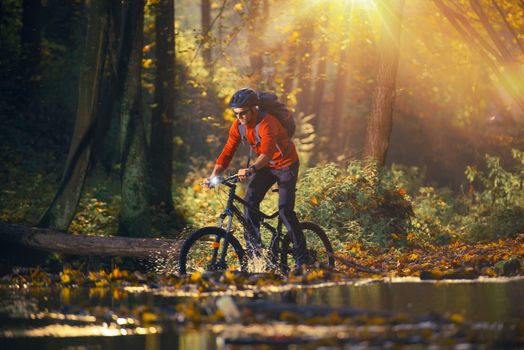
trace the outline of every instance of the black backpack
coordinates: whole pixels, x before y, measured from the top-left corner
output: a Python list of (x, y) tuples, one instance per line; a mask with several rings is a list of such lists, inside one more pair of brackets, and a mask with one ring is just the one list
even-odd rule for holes
[(276, 117), (280, 122), (286, 131), (289, 138), (293, 137), (296, 127), (292, 112), (290, 111), (284, 103), (280, 102), (275, 94), (268, 92), (261, 91), (257, 92), (259, 103), (258, 101), (259, 111), (266, 112)]
[[(260, 143), (260, 137), (258, 129), (258, 125), (267, 113), (274, 115), (284, 128), (289, 138), (293, 137), (296, 127), (293, 115), (284, 103), (280, 102), (275, 94), (268, 92), (261, 91), (257, 92), (258, 100), (259, 116), (256, 123), (257, 124), (255, 134), (257, 143)], [(245, 128), (242, 124), (238, 123), (239, 132), (241, 136), (242, 141), (246, 141), (246, 132)]]
[[(257, 92), (258, 98), (259, 115), (256, 122), (255, 133), (255, 137), (257, 145), (260, 144), (261, 140), (259, 132), (259, 124), (265, 116), (268, 113), (276, 117), (286, 131), (288, 138), (292, 138), (294, 134), (296, 127), (293, 115), (286, 105), (280, 101), (278, 99), (276, 95), (269, 92), (259, 91)], [(246, 132), (246, 127), (238, 122), (238, 129), (242, 142), (247, 143)], [(282, 150), (277, 144), (277, 148), (283, 156), (287, 150)], [(250, 146), (250, 152), (247, 164), (249, 165), (252, 154), (252, 149)]]

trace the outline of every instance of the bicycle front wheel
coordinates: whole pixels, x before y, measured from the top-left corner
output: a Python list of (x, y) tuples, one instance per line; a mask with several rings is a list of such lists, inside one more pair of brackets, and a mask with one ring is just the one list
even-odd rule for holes
[[(335, 262), (334, 257), (334, 252), (331, 243), (322, 228), (316, 224), (311, 222), (301, 222), (300, 226), (306, 240), (307, 246), (307, 250), (310, 256), (314, 258), (315, 262), (324, 267), (334, 267)], [(292, 239), (289, 233), (287, 233), (282, 242), (281, 253), (281, 267), (283, 271), (289, 271), (290, 266), (292, 267), (295, 262), (293, 251)]]
[(220, 255), (223, 249), (226, 231), (218, 227), (207, 227), (198, 230), (191, 234), (185, 241), (179, 253), (179, 270), (180, 274), (184, 274), (196, 272), (201, 272), (234, 269), (246, 270), (246, 265), (244, 259), (244, 251), (238, 240), (230, 234), (228, 246), (224, 263), (220, 263)]

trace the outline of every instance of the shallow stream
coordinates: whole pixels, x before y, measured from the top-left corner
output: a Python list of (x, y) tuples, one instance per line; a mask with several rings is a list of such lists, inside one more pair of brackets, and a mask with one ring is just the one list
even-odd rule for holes
[[(116, 349), (120, 350), (147, 349), (238, 349), (242, 343), (242, 349), (291, 348), (314, 348), (323, 344), (324, 348), (380, 348), (397, 345), (391, 336), (383, 337), (383, 325), (378, 321), (375, 326), (356, 326), (309, 324), (303, 320), (293, 323), (276, 320), (254, 325), (241, 324), (243, 320), (229, 324), (213, 324), (190, 326), (178, 319), (176, 307), (195, 300), (192, 296), (182, 296), (174, 290), (163, 288), (136, 288), (123, 291), (106, 288), (13, 288), (1, 287), (0, 292), (0, 349)], [(441, 326), (427, 320), (407, 326), (399, 322), (388, 328), (389, 335), (394, 330), (394, 338), (407, 332), (417, 331), (399, 345), (411, 348), (451, 348), (475, 348), (517, 346), (524, 344), (524, 278), (481, 279), (472, 281), (420, 281), (416, 277), (390, 280), (363, 280), (296, 288), (271, 288), (250, 293), (230, 293), (236, 304), (257, 300), (286, 305), (295, 304), (306, 306), (313, 305), (378, 312), (424, 318), (438, 315), (455, 321), (455, 325), (467, 324), (468, 328), (449, 335), (451, 326)], [(200, 296), (199, 302), (213, 304), (219, 296)], [(155, 318), (155, 312), (173, 316), (168, 321)], [(128, 316), (138, 312), (143, 316), (141, 320)], [(378, 343), (371, 341), (373, 332), (381, 339)], [(148, 321), (143, 309), (152, 310)], [(317, 342), (330, 338), (336, 340), (328, 343)], [(437, 337), (451, 338), (445, 342)], [(476, 335), (468, 334), (473, 329)], [(429, 333), (438, 333), (438, 337)]]

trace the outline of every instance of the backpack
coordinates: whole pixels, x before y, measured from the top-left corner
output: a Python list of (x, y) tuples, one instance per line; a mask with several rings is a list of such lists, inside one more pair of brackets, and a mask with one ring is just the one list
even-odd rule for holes
[(270, 114), (276, 117), (282, 125), (286, 131), (289, 138), (293, 137), (296, 127), (292, 112), (290, 111), (284, 103), (280, 102), (275, 94), (268, 92), (257, 92), (259, 101), (259, 110)]
[[(289, 110), (285, 104), (278, 100), (277, 96), (271, 92), (257, 91), (258, 99), (259, 116), (256, 122), (255, 131), (255, 137), (257, 145), (260, 144), (261, 140), (259, 132), (259, 124), (263, 119), (267, 113), (273, 115), (279, 121), (286, 131), (288, 138), (292, 138), (294, 134), (296, 127), (292, 112)], [(247, 143), (246, 131), (246, 127), (238, 122), (238, 130), (243, 143)], [(250, 146), (250, 152), (247, 164), (249, 165), (252, 154), (252, 149)], [(285, 149), (283, 152), (277, 143), (276, 147), (284, 156)]]
[[(293, 115), (284, 103), (280, 102), (275, 94), (269, 92), (265, 92), (257, 92), (258, 98), (259, 115), (256, 122), (255, 133), (255, 137), (258, 144), (260, 141), (259, 128), (259, 124), (267, 113), (268, 113), (276, 117), (276, 118), (284, 128), (286, 131), (288, 138), (292, 138), (294, 134), (296, 127)], [(246, 130), (244, 126), (238, 123), (239, 132), (241, 136), (242, 141), (246, 141)]]

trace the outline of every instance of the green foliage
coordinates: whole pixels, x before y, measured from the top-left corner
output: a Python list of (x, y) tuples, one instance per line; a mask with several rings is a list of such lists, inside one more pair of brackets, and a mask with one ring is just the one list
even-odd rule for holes
[(446, 189), (437, 189), (433, 187), (420, 187), (413, 198), (414, 216), (412, 222), (412, 234), (415, 236), (410, 239), (419, 243), (436, 243), (441, 244), (450, 242), (454, 231), (452, 224), (457, 208), (455, 199), (450, 191)]
[(94, 183), (86, 189), (80, 201), (77, 212), (69, 228), (70, 232), (78, 234), (104, 236), (117, 235), (118, 219), (121, 201), (121, 196), (115, 193), (118, 193), (117, 184), (112, 182), (108, 179), (97, 178), (90, 180)]
[(392, 173), (385, 169), (379, 168), (373, 161), (351, 161), (346, 170), (335, 164), (329, 164), (308, 169), (300, 180), (297, 205), (296, 209), (302, 218), (319, 223), (326, 229), (331, 238), (343, 242), (350, 240), (359, 240), (365, 243), (384, 246), (394, 240), (399, 242), (404, 241), (410, 227), (410, 218), (412, 214), (412, 208), (404, 189), (396, 186)]
[(467, 199), (467, 204), (470, 214), (465, 222), (472, 227), (464, 233), (465, 238), (471, 240), (494, 239), (504, 237), (512, 237), (524, 231), (524, 152), (513, 149), (512, 155), (517, 164), (510, 170), (505, 169), (501, 164), (500, 158), (486, 155), (486, 171), (481, 171), (472, 167), (468, 167), (465, 173), (470, 184), (470, 193)]

